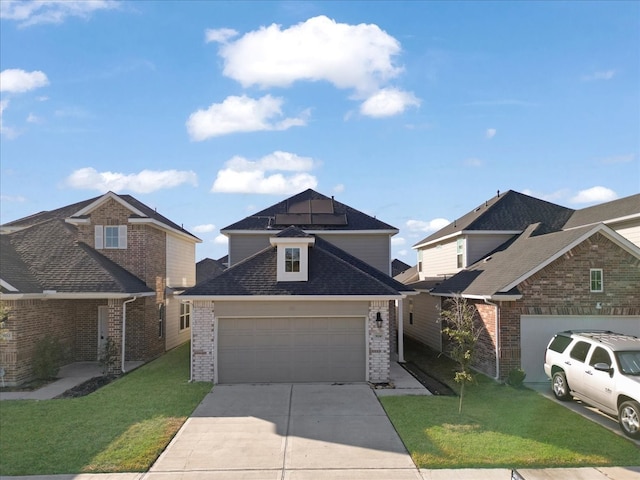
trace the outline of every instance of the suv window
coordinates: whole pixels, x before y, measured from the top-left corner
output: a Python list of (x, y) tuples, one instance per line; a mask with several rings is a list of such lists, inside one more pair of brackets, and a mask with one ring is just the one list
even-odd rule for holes
[(562, 335), (557, 335), (552, 341), (549, 346), (549, 349), (559, 353), (563, 353), (564, 351), (571, 342), (573, 340), (569, 337)]
[(594, 366), (598, 363), (605, 363), (612, 367), (611, 358), (609, 354), (606, 350), (601, 347), (595, 347), (595, 348), (590, 360), (589, 365)]
[(587, 342), (581, 341), (575, 344), (570, 353), (570, 357), (574, 359), (579, 361), (584, 362), (587, 356), (587, 354), (591, 345)]

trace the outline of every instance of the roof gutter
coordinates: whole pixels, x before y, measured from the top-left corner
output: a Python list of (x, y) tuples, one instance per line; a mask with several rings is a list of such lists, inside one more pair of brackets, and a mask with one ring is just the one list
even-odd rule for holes
[(460, 296), (464, 298), (476, 300), (484, 300), (501, 301), (516, 301), (522, 299), (523, 295), (521, 294), (503, 294), (486, 295), (464, 294), (458, 294), (451, 292), (447, 293), (430, 293), (431, 295), (441, 297), (451, 297)]
[(134, 296), (128, 300), (124, 301), (122, 307), (122, 329), (121, 362), (121, 370), (123, 374), (126, 373), (125, 364), (125, 355), (126, 333), (126, 308), (127, 304), (132, 302), (136, 300), (138, 296)]
[(32, 300), (36, 299), (67, 300), (78, 300), (101, 299), (125, 299), (130, 298), (133, 294), (137, 297), (144, 297), (157, 295), (155, 292), (129, 293), (65, 293), (63, 292), (59, 293), (53, 290), (49, 291), (46, 290), (41, 293), (0, 293), (0, 300)]

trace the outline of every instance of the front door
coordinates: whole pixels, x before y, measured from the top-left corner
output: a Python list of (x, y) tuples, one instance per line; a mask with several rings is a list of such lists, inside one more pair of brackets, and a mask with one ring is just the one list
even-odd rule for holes
[(100, 357), (105, 347), (107, 342), (108, 332), (108, 306), (98, 306), (98, 346), (97, 357), (100, 361)]

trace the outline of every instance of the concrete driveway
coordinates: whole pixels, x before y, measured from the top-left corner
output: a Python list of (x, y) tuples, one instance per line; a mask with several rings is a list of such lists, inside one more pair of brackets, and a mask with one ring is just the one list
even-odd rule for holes
[(242, 479), (299, 480), (332, 478), (380, 480), (389, 478), (414, 480), (422, 478), (369, 385), (269, 384), (265, 385), (218, 385), (203, 401), (150, 470), (148, 478), (157, 478), (179, 472), (192, 478), (226, 479), (231, 480)]

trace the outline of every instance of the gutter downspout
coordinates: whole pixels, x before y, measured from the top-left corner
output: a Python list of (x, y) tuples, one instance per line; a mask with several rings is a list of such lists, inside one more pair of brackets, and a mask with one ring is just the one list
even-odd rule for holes
[(192, 383), (193, 381), (193, 321), (194, 311), (192, 302), (185, 302), (183, 303), (187, 303), (191, 305), (191, 314), (192, 318), (190, 320), (190, 363), (189, 382)]
[(405, 363), (404, 354), (403, 328), (404, 314), (403, 310), (404, 298), (398, 299), (398, 307), (396, 313), (396, 319), (398, 327), (398, 363)]
[(498, 380), (500, 376), (499, 374), (500, 370), (500, 310), (499, 305), (490, 301), (488, 297), (483, 297), (484, 302), (489, 305), (495, 307), (496, 325), (496, 349), (495, 353), (496, 359), (496, 374), (494, 378)]
[(125, 355), (126, 333), (126, 305), (136, 300), (138, 296), (134, 296), (134, 297), (130, 299), (123, 302), (122, 309), (122, 333), (121, 356), (121, 370), (123, 374), (126, 373), (125, 364)]

